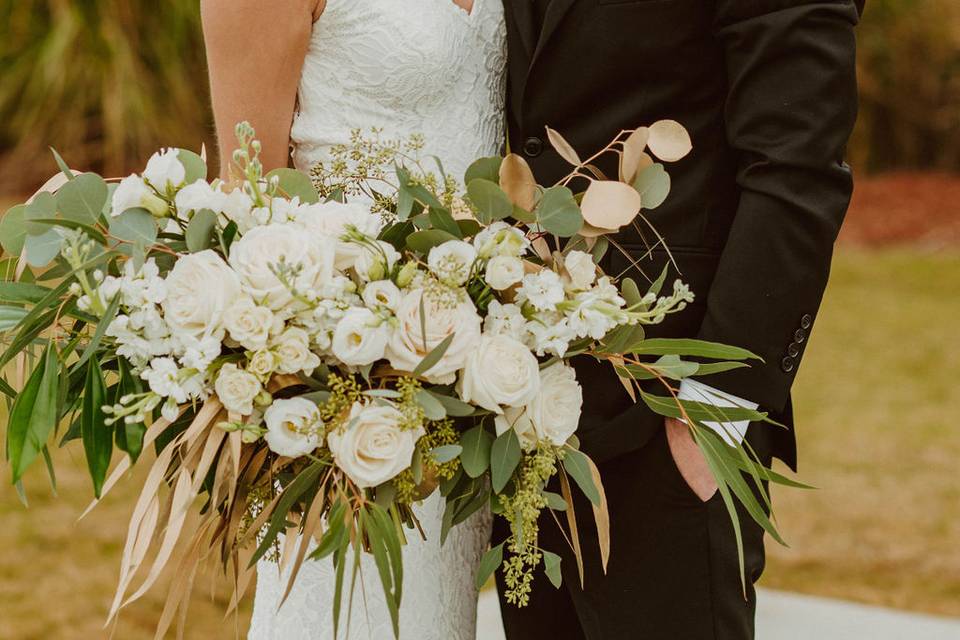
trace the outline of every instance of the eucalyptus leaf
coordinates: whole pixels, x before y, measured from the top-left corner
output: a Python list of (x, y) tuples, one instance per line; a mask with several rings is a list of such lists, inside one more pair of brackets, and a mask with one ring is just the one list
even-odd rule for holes
[(24, 244), (27, 263), (31, 266), (36, 267), (44, 267), (54, 260), (59, 253), (63, 242), (63, 236), (55, 229), (49, 229), (41, 235), (27, 235)]
[(22, 307), (6, 305), (0, 305), (0, 331), (6, 331), (17, 326), (20, 322), (27, 314), (27, 310)]
[(430, 207), (429, 212), (429, 220), (432, 227), (436, 229), (440, 229), (449, 233), (459, 239), (462, 239), (463, 235), (461, 229), (448, 210), (441, 208)]
[(214, 233), (217, 221), (217, 215), (212, 211), (208, 209), (202, 209), (195, 212), (193, 216), (190, 220), (185, 231), (185, 239), (188, 250), (192, 253), (195, 253), (210, 248), (214, 240)]
[(586, 455), (577, 450), (567, 448), (562, 463), (563, 467), (566, 472), (576, 483), (587, 498), (595, 505), (600, 505), (601, 501), (600, 493), (594, 482), (589, 462)]
[(414, 232), (409, 235), (406, 242), (408, 248), (423, 255), (427, 255), (432, 248), (450, 240), (457, 240), (457, 237), (447, 232), (440, 229), (428, 229)]
[(468, 184), (475, 179), (484, 179), (493, 182), (498, 182), (502, 158), (498, 156), (492, 157), (485, 157), (474, 161), (467, 169), (464, 178), (464, 184)]
[(661, 205), (669, 194), (671, 187), (671, 180), (662, 163), (655, 163), (641, 171), (634, 180), (632, 186), (641, 196), (643, 209), (653, 209)]
[(27, 236), (25, 214), (26, 206), (22, 204), (9, 208), (0, 220), (0, 245), (6, 253), (12, 256), (19, 256), (22, 251), (26, 234)]
[(206, 180), (208, 171), (205, 161), (200, 156), (194, 152), (184, 149), (178, 149), (177, 157), (185, 169), (185, 183), (190, 184), (199, 180)]
[(418, 377), (423, 375), (429, 371), (432, 367), (436, 365), (446, 352), (455, 337), (455, 333), (451, 333), (440, 343), (429, 352), (414, 369), (412, 373), (413, 377)]
[(555, 588), (560, 588), (562, 584), (561, 561), (561, 556), (550, 551), (542, 550), (544, 569), (546, 575)]
[(484, 429), (481, 424), (467, 431), (462, 435), (460, 443), (462, 448), (461, 459), (461, 464), (465, 473), (471, 478), (478, 478), (488, 469), (490, 461), (490, 453), (494, 439), (492, 435)]
[(98, 175), (91, 173), (85, 173), (76, 176), (59, 189), (56, 195), (56, 208), (64, 218), (88, 225), (92, 225), (97, 222), (108, 198), (108, 190), (106, 182)]
[(504, 542), (498, 545), (493, 547), (486, 552), (482, 558), (477, 569), (475, 581), (475, 585), (478, 590), (483, 588), (485, 584), (493, 574), (503, 563), (503, 554)]
[(310, 179), (306, 174), (291, 168), (283, 167), (269, 172), (265, 177), (270, 180), (278, 177), (279, 181), (278, 187), (280, 194), (288, 198), (299, 197), (301, 203), (305, 203), (314, 204), (319, 202), (319, 196)]
[(146, 246), (152, 245), (156, 240), (158, 231), (156, 221), (148, 211), (140, 208), (133, 208), (125, 211), (119, 215), (110, 219), (110, 234), (121, 241), (133, 244), (139, 242)]
[(52, 193), (46, 192), (37, 193), (31, 201), (25, 205), (24, 214), (25, 226), (27, 234), (32, 235), (41, 235), (50, 229), (49, 225), (36, 222), (39, 219), (50, 219), (56, 217), (57, 207), (56, 198)]
[(491, 482), (494, 493), (501, 493), (517, 467), (522, 457), (522, 449), (517, 435), (514, 429), (507, 429), (492, 443), (490, 458)]
[(570, 189), (563, 186), (555, 186), (545, 190), (536, 209), (537, 222), (547, 232), (562, 237), (572, 237), (583, 227), (583, 218), (578, 205)]
[(7, 281), (9, 282), (0, 282), (0, 301), (11, 303), (24, 303), (35, 304), (43, 299), (49, 294), (51, 290), (43, 286), (31, 283), (17, 282)]
[(756, 410), (739, 407), (721, 407), (708, 403), (686, 400), (677, 400), (671, 397), (662, 397), (641, 390), (641, 395), (646, 404), (657, 414), (674, 418), (683, 418), (685, 412), (687, 417), (697, 422), (718, 422), (759, 421), (772, 422), (767, 418), (767, 414)]
[(429, 452), (436, 464), (443, 464), (451, 461), (458, 457), (463, 452), (462, 445), (452, 444), (442, 445), (434, 448)]
[(626, 302), (628, 307), (632, 307), (639, 304), (643, 296), (642, 296), (636, 283), (632, 278), (626, 277), (621, 282), (621, 292), (622, 296)]
[(730, 360), (741, 360), (754, 359), (761, 360), (758, 356), (743, 348), (724, 345), (712, 342), (693, 339), (659, 338), (652, 338), (645, 341), (631, 351), (636, 355), (666, 355), (691, 356)]
[(463, 417), (471, 415), (475, 413), (475, 407), (454, 397), (431, 391), (430, 392), (444, 407), (447, 415), (455, 417)]
[(679, 380), (693, 375), (698, 372), (700, 365), (695, 362), (683, 361), (675, 354), (663, 355), (651, 365), (664, 377)]
[(507, 195), (496, 182), (481, 178), (477, 178), (470, 181), (467, 185), (467, 194), (475, 209), (476, 217), (481, 223), (486, 224), (509, 217), (513, 212), (513, 204)]
[(446, 417), (446, 409), (436, 396), (423, 389), (419, 389), (416, 394), (416, 399), (418, 403), (423, 408), (425, 417), (430, 420), (441, 420)]
[(52, 147), (49, 147), (50, 151), (51, 151), (57, 165), (60, 170), (68, 179), (73, 180), (75, 176), (73, 172), (69, 168), (67, 164), (57, 150)]

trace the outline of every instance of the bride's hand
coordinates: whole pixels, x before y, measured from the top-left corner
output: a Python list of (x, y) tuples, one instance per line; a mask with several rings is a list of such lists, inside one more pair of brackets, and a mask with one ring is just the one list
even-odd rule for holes
[(719, 490), (716, 481), (702, 453), (694, 440), (686, 423), (672, 418), (666, 418), (666, 432), (670, 450), (677, 467), (687, 484), (702, 501), (707, 501)]

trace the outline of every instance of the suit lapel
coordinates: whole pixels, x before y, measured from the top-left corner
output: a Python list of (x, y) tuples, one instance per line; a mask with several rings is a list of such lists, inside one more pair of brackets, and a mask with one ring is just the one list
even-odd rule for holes
[[(531, 71), (539, 56), (546, 44), (576, 0), (551, 0), (545, 16), (543, 25), (536, 43), (530, 62)], [(525, 2), (529, 3), (529, 0), (509, 0), (514, 3), (521, 3)]]
[(532, 0), (504, 0), (504, 3), (513, 14), (515, 22), (524, 50), (524, 58), (528, 63), (532, 58), (537, 40), (537, 32), (538, 26), (534, 22), (534, 13)]

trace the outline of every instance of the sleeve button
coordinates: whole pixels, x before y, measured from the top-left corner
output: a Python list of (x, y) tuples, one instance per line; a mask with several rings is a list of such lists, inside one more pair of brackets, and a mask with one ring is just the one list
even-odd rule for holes
[(801, 317), (800, 326), (804, 329), (809, 329), (812, 325), (813, 318), (810, 314), (806, 314)]
[(800, 347), (795, 343), (791, 343), (788, 347), (787, 352), (789, 356), (794, 358), (798, 356), (800, 351)]
[(522, 147), (524, 154), (530, 157), (537, 157), (543, 152), (543, 140), (537, 137), (528, 137), (524, 142)]
[(805, 329), (798, 329), (794, 334), (794, 342), (798, 344), (803, 343), (807, 336)]
[(783, 358), (781, 362), (781, 367), (784, 372), (789, 373), (793, 370), (795, 366), (795, 362), (793, 358), (789, 356)]

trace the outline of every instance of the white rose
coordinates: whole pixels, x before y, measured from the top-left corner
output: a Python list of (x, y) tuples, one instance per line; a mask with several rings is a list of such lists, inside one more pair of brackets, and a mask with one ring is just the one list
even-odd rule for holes
[(272, 351), (265, 349), (254, 352), (250, 358), (247, 366), (247, 370), (264, 380), (268, 378), (273, 373), (277, 366), (277, 356)]
[(130, 209), (141, 208), (148, 210), (153, 216), (162, 217), (167, 211), (167, 205), (138, 175), (131, 175), (122, 179), (113, 193), (111, 204), (111, 216), (116, 217)]
[(388, 277), (394, 266), (401, 256), (394, 246), (384, 241), (375, 241), (376, 248), (369, 246), (361, 246), (360, 251), (354, 263), (355, 271), (360, 278), (366, 281), (379, 280)]
[(273, 341), (271, 348), (278, 357), (277, 371), (281, 373), (293, 374), (303, 371), (309, 375), (321, 362), (319, 357), (310, 350), (310, 339), (306, 331), (297, 327), (289, 327)]
[(316, 404), (304, 398), (276, 399), (265, 412), (264, 419), (267, 429), (264, 439), (271, 450), (279, 455), (289, 457), (299, 457), (309, 454), (321, 444), (324, 424)]
[(369, 364), (382, 358), (390, 336), (389, 325), (366, 307), (356, 307), (349, 309), (338, 323), (333, 335), (331, 349), (335, 357), (341, 362), (347, 365), (358, 366)]
[(253, 402), (262, 389), (261, 381), (254, 375), (240, 368), (235, 363), (228, 363), (223, 365), (217, 377), (215, 384), (215, 390), (217, 395), (224, 407), (228, 411), (237, 413), (241, 415), (250, 415), (253, 411)]
[(518, 300), (529, 301), (534, 308), (541, 311), (553, 310), (557, 304), (564, 300), (564, 292), (560, 276), (550, 269), (544, 269), (536, 273), (525, 275), (522, 280), (522, 284), (518, 291)]
[[(460, 303), (454, 305), (426, 294), (421, 288), (407, 291), (395, 311), (398, 324), (388, 344), (386, 356), (394, 368), (403, 371), (413, 371), (422, 359), (450, 335), (455, 335), (446, 351), (436, 364), (430, 368), (425, 376), (430, 382), (445, 383), (452, 382), (456, 371), (463, 367), (468, 352), (475, 347), (479, 337), (481, 320), (472, 302), (466, 295)], [(421, 299), (426, 317), (421, 320)]]
[(224, 315), (224, 327), (229, 333), (231, 338), (248, 350), (258, 350), (266, 347), (271, 332), (278, 323), (273, 313), (269, 308), (257, 305), (250, 296), (243, 296), (235, 301), (226, 311)]
[(382, 225), (381, 217), (358, 203), (343, 203), (332, 201), (299, 208), (295, 222), (313, 233), (321, 234), (336, 240), (336, 252), (335, 265), (337, 269), (345, 270), (353, 266), (361, 251), (361, 245), (343, 240), (344, 235), (354, 229), (362, 235), (372, 239), (377, 237)]
[(502, 221), (497, 221), (482, 230), (475, 236), (473, 243), (481, 257), (486, 258), (497, 255), (518, 257), (523, 254), (531, 243), (520, 229), (513, 227)]
[(327, 443), (337, 465), (359, 487), (364, 488), (377, 486), (391, 479), (410, 466), (417, 441), (425, 434), (423, 428), (409, 429), (400, 428), (404, 418), (403, 414), (393, 406), (384, 404), (363, 405), (357, 402), (352, 408), (345, 426), (328, 434)]
[(450, 240), (430, 249), (427, 262), (429, 270), (442, 282), (455, 286), (463, 285), (470, 276), (471, 268), (477, 256), (477, 251), (473, 245), (461, 240)]
[(596, 275), (596, 266), (591, 255), (581, 251), (575, 250), (569, 252), (564, 258), (564, 266), (566, 271), (569, 276), (569, 281), (572, 289), (579, 290), (587, 289), (594, 282)]
[(523, 450), (530, 451), (536, 447), (538, 440), (533, 424), (524, 408), (506, 407), (503, 414), (495, 416), (495, 427), (497, 435), (501, 435), (510, 429), (513, 429), (517, 435)]
[(524, 276), (524, 268), (522, 260), (520, 258), (508, 256), (495, 256), (489, 260), (486, 268), (485, 277), (486, 282), (495, 290), (504, 290), (521, 281)]
[(276, 277), (275, 270), (281, 261), (290, 267), (297, 267), (299, 271), (293, 284), (299, 293), (307, 294), (328, 284), (332, 278), (334, 250), (333, 241), (323, 236), (309, 234), (294, 225), (274, 224), (252, 228), (231, 246), (229, 261), (239, 276), (247, 292), (256, 300), (274, 310), (282, 309), (294, 301), (294, 296), (288, 287)]
[(532, 400), (538, 392), (540, 383), (539, 366), (535, 357), (523, 344), (505, 335), (481, 337), (474, 349), (470, 350), (457, 386), (460, 397), (465, 401), (502, 414), (502, 406), (515, 407), (523, 406)]
[(527, 406), (527, 412), (540, 440), (546, 440), (557, 446), (562, 446), (577, 429), (581, 413), (582, 401), (582, 389), (576, 379), (575, 369), (558, 361), (540, 371), (540, 391)]
[(181, 332), (196, 336), (202, 334), (214, 335), (221, 330), (224, 312), (240, 294), (240, 283), (235, 272), (213, 250), (208, 250), (186, 255), (179, 258), (166, 278), (167, 294), (162, 304), (165, 320), (175, 332)]
[(185, 169), (179, 158), (177, 149), (166, 149), (151, 156), (143, 173), (144, 179), (161, 192), (176, 188), (184, 183), (186, 176)]
[(364, 302), (370, 309), (376, 309), (380, 307), (384, 307), (391, 310), (395, 310), (399, 303), (402, 295), (399, 289), (392, 281), (386, 280), (378, 280), (367, 284), (364, 288), (362, 296)]

